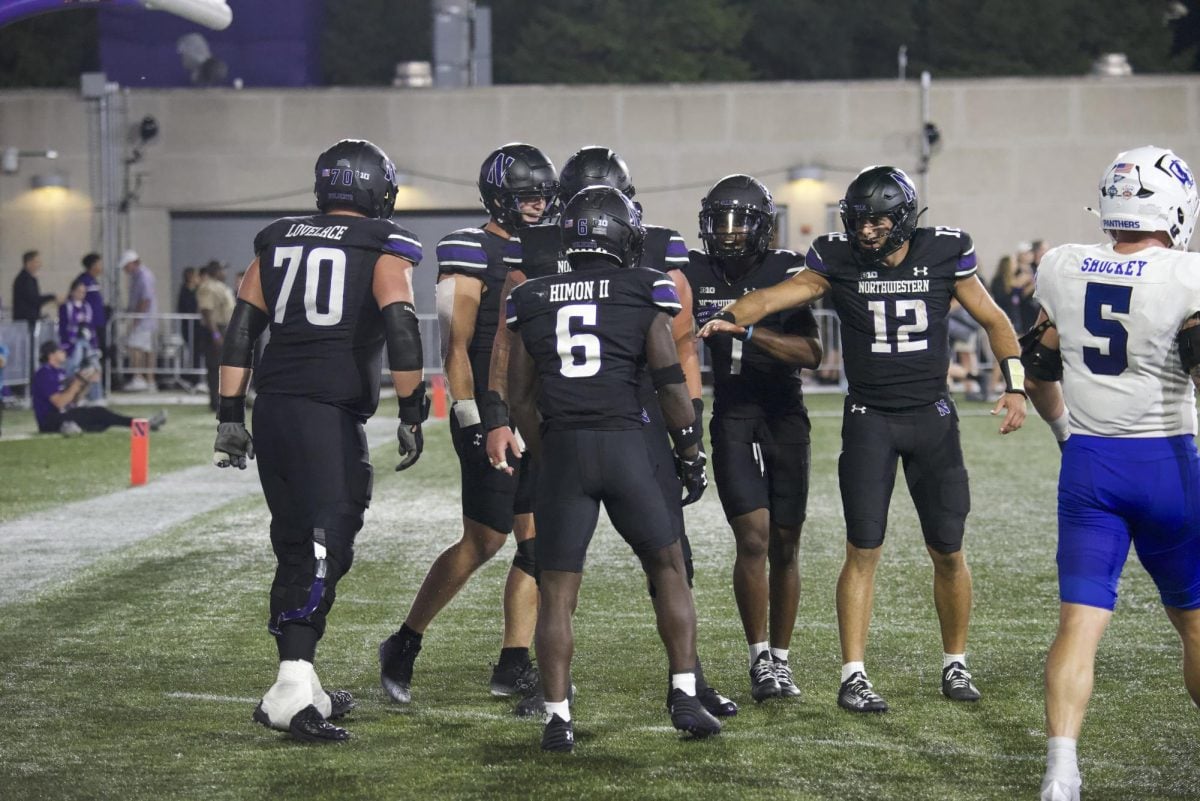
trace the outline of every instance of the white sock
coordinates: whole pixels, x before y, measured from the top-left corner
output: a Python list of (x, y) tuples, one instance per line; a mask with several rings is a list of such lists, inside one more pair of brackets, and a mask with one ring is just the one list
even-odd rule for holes
[(863, 673), (864, 677), (866, 674), (864, 663), (860, 661), (844, 663), (842, 667), (842, 681), (843, 683), (856, 673)]
[(566, 722), (571, 721), (571, 714), (568, 700), (558, 702), (545, 701), (545, 705), (547, 715), (557, 715)]
[(671, 674), (671, 685), (672, 689), (681, 689), (688, 696), (696, 696), (696, 677), (694, 672)]
[(769, 642), (762, 642), (749, 644), (750, 665), (752, 668), (762, 653), (769, 653), (770, 649)]
[(959, 654), (955, 654), (943, 653), (943, 670), (949, 667), (952, 663), (957, 662), (961, 664), (964, 669), (966, 668), (966, 660), (965, 653)]
[(271, 723), (272, 727), (286, 731), (296, 713), (313, 703), (312, 680), (315, 675), (312, 663), (302, 660), (289, 660), (280, 662), (276, 683), (267, 691), (262, 700), (262, 706)]
[(1080, 781), (1077, 762), (1077, 741), (1071, 737), (1058, 737), (1049, 737), (1047, 743), (1047, 762), (1046, 779), (1057, 780), (1065, 784), (1069, 784)]
[(788, 659), (789, 649), (783, 648), (784, 649), (771, 647), (770, 650), (773, 660), (779, 662), (787, 663)]
[(328, 719), (332, 712), (332, 702), (330, 696), (325, 692), (317, 675), (315, 669), (311, 672), (310, 683), (314, 704), (322, 716)]

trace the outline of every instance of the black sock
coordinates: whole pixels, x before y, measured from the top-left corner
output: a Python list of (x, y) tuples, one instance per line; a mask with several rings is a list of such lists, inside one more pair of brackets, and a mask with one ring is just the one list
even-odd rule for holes
[(404, 623), (394, 636), (406, 639), (414, 640), (419, 643), (420, 643), (424, 634), (417, 632)]
[(515, 665), (528, 663), (530, 661), (529, 654), (529, 648), (512, 647), (510, 648), (502, 648), (500, 654), (498, 667), (505, 668)]
[(696, 681), (697, 694), (708, 688), (708, 685), (705, 678), (700, 660), (698, 656), (694, 670)]

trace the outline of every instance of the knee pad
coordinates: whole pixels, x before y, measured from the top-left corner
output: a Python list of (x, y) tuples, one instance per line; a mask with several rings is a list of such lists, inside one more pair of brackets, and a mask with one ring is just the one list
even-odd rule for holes
[(534, 578), (537, 578), (537, 565), (535, 556), (536, 538), (532, 537), (522, 541), (516, 542), (516, 552), (513, 559), (512, 566)]

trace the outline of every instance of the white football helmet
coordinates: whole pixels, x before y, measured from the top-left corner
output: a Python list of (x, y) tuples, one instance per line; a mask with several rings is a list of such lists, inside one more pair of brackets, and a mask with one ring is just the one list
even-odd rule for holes
[(1167, 233), (1175, 249), (1186, 250), (1195, 226), (1200, 206), (1200, 197), (1192, 171), (1185, 162), (1168, 149), (1152, 146), (1144, 146), (1120, 153), (1104, 173), (1100, 184), (1099, 212), (1102, 228), (1107, 231), (1162, 231)]

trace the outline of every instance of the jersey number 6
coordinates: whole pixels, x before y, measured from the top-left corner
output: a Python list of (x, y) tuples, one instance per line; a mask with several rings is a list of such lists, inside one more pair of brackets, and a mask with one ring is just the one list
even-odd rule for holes
[(600, 339), (592, 333), (572, 333), (571, 328), (572, 321), (578, 320), (583, 327), (595, 327), (597, 318), (597, 307), (591, 304), (569, 304), (558, 309), (556, 320), (556, 344), (561, 363), (560, 372), (563, 376), (570, 378), (581, 378), (593, 376), (599, 372), (601, 366)]

